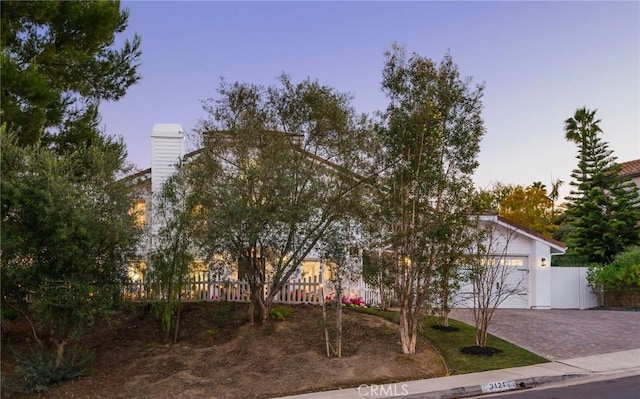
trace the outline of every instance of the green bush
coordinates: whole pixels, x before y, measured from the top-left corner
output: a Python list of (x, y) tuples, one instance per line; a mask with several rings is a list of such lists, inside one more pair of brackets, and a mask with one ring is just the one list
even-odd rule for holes
[(93, 353), (89, 350), (78, 348), (74, 348), (67, 350), (59, 365), (55, 367), (55, 351), (40, 347), (35, 347), (25, 354), (14, 352), (16, 363), (15, 373), (6, 387), (15, 391), (29, 393), (39, 393), (47, 391), (49, 387), (64, 381), (73, 379), (81, 376), (88, 375), (93, 364)]
[(283, 321), (284, 320), (292, 315), (292, 310), (285, 306), (279, 305), (271, 309), (270, 313), (270, 317), (273, 319), (279, 320)]
[(618, 255), (611, 264), (605, 265), (595, 264), (590, 266), (587, 277), (590, 285), (599, 298), (601, 305), (608, 306), (625, 306), (636, 307), (640, 306), (640, 247), (634, 247)]

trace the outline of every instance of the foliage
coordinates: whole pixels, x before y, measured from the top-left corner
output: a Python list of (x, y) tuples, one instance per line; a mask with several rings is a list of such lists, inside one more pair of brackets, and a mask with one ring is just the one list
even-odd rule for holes
[(191, 237), (195, 226), (194, 221), (197, 204), (187, 190), (188, 185), (180, 167), (177, 173), (167, 179), (155, 201), (154, 228), (154, 248), (150, 256), (151, 266), (148, 274), (153, 290), (161, 294), (159, 300), (153, 303), (154, 314), (161, 319), (166, 334), (165, 340), (169, 339), (170, 331), (174, 332), (173, 342), (176, 342), (179, 334), (180, 312), (182, 308), (181, 297), (192, 268), (194, 258), (191, 246)]
[(550, 193), (548, 193), (545, 185), (539, 182), (534, 182), (531, 186), (524, 187), (520, 185), (508, 185), (497, 183), (489, 190), (481, 190), (478, 195), (477, 210), (481, 212), (495, 212), (513, 222), (550, 237), (558, 227), (555, 223), (556, 211), (552, 195), (556, 195), (561, 181), (556, 181)]
[(407, 59), (403, 47), (395, 44), (386, 54), (382, 86), (390, 102), (383, 116), (383, 123), (378, 129), (378, 136), (384, 149), (384, 170), (380, 182), (379, 211), (380, 235), (391, 249), (398, 272), (396, 276), (401, 317), (400, 330), (403, 353), (414, 353), (419, 320), (426, 305), (432, 301), (432, 283), (437, 269), (451, 268), (453, 274), (468, 245), (467, 227), (473, 222), (468, 216), (473, 190), (472, 175), (478, 164), (479, 142), (485, 131), (481, 117), (483, 86), (472, 87), (470, 78), (462, 79), (457, 66), (448, 53), (439, 64), (415, 53)]
[(636, 307), (640, 306), (640, 247), (635, 247), (623, 252), (616, 256), (612, 263), (606, 265), (598, 264), (592, 264), (589, 268), (587, 278), (591, 287), (598, 297), (601, 305), (614, 305), (623, 301), (627, 306)]
[(365, 283), (375, 288), (380, 292), (381, 300), (380, 308), (386, 309), (397, 304), (394, 294), (396, 281), (395, 278), (397, 272), (394, 267), (395, 264), (391, 255), (380, 250), (364, 250), (362, 256), (362, 277)]
[(15, 373), (5, 387), (9, 390), (28, 393), (41, 393), (46, 391), (53, 385), (82, 376), (88, 375), (92, 367), (94, 358), (92, 352), (85, 349), (76, 348), (66, 351), (63, 359), (57, 366), (54, 353), (39, 346), (33, 346), (27, 354), (21, 354), (14, 351), (14, 356), (16, 364)]
[(609, 263), (627, 247), (640, 244), (640, 230), (636, 227), (640, 221), (640, 197), (637, 186), (628, 177), (620, 177), (621, 167), (606, 143), (598, 135), (601, 131), (598, 125), (599, 120), (594, 120), (595, 111), (589, 111), (584, 108), (576, 111), (575, 116), (566, 121), (566, 138), (578, 142), (578, 166), (572, 173), (572, 189), (567, 210), (567, 223), (569, 227), (566, 238), (569, 248), (568, 254), (583, 256), (596, 263)]
[(128, 12), (120, 9), (120, 1), (82, 2), (59, 1), (2, 1), (0, 45), (1, 49), (2, 89), (0, 98), (3, 119), (16, 134), (20, 145), (36, 144), (41, 137), (52, 135), (61, 130), (63, 134), (58, 138), (61, 142), (72, 141), (78, 143), (88, 138), (95, 139), (91, 131), (84, 130), (80, 136), (70, 126), (94, 113), (100, 100), (117, 100), (123, 96), (128, 88), (140, 79), (137, 69), (140, 55), (140, 38), (135, 35), (132, 41), (125, 40), (120, 49), (114, 48), (115, 36), (127, 28)]
[[(362, 149), (353, 143), (365, 144), (365, 132), (357, 128), (360, 122), (350, 105), (349, 97), (309, 79), (295, 85), (283, 74), (278, 85), (266, 87), (239, 83), (230, 85), (223, 81), (218, 91), (220, 97), (204, 104), (211, 117), (199, 127), (205, 149), (191, 169), (195, 191), (203, 208), (199, 215), (202, 234), (199, 244), (211, 259), (215, 254), (227, 254), (238, 261), (240, 276), (247, 279), (251, 287), (250, 320), (266, 318), (273, 299), (330, 227), (349, 209), (358, 205), (357, 198), (364, 179), (355, 174), (363, 172)], [(264, 301), (264, 287), (269, 284), (269, 293)]]
[(540, 233), (551, 236), (556, 227), (553, 223), (553, 212), (552, 202), (549, 198), (545, 187), (535, 184), (527, 187), (517, 186), (513, 187), (513, 191), (501, 200), (499, 210), (499, 215), (505, 217), (514, 222), (522, 225)]
[(273, 319), (279, 320), (283, 321), (291, 316), (293, 312), (291, 308), (281, 305), (280, 305), (273, 307), (270, 311), (270, 317)]
[(116, 175), (127, 170), (124, 164), (125, 153), (123, 144), (107, 137), (91, 146), (79, 148), (75, 152), (56, 154), (40, 145), (19, 146), (15, 135), (2, 129), (1, 134), (2, 157), (1, 208), (3, 224), (1, 234), (3, 285), (16, 288), (2, 293), (17, 295), (6, 300), (22, 301), (27, 293), (33, 297), (32, 309), (37, 315), (40, 332), (46, 332), (60, 351), (97, 315), (106, 313), (120, 297), (120, 290), (127, 264), (133, 253), (140, 232), (129, 212), (132, 197), (127, 181), (114, 179)]

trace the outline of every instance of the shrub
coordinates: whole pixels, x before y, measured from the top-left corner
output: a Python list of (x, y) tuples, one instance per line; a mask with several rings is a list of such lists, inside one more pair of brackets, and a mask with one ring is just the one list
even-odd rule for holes
[(40, 346), (32, 348), (27, 354), (14, 353), (16, 364), (15, 374), (8, 385), (8, 388), (20, 392), (32, 393), (37, 392), (39, 393), (47, 391), (50, 386), (64, 381), (73, 379), (81, 376), (88, 375), (93, 364), (93, 353), (87, 349), (75, 348), (67, 350), (59, 365), (55, 367), (56, 350), (49, 350)]
[(601, 305), (608, 306), (619, 306), (640, 307), (640, 247), (634, 247), (618, 255), (611, 264), (605, 265), (595, 264), (590, 266), (587, 277), (590, 285), (598, 297)]
[(271, 309), (270, 313), (270, 317), (273, 319), (280, 320), (282, 321), (291, 316), (293, 312), (290, 308), (289, 308), (285, 306), (279, 305)]

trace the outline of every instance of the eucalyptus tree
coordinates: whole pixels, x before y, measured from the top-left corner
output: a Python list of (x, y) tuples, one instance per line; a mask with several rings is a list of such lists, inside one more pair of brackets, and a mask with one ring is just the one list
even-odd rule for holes
[(382, 88), (390, 101), (378, 132), (385, 150), (387, 170), (382, 177), (382, 185), (388, 188), (381, 201), (384, 205), (389, 232), (388, 243), (392, 249), (398, 268), (397, 280), (400, 311), (400, 334), (403, 353), (415, 353), (418, 325), (426, 307), (433, 299), (433, 281), (437, 271), (459, 263), (456, 258), (462, 258), (471, 238), (465, 231), (473, 222), (468, 213), (473, 193), (472, 175), (478, 165), (477, 158), (480, 148), (479, 144), (485, 130), (481, 116), (483, 85), (472, 85), (472, 78), (460, 78), (460, 72), (449, 53), (439, 63), (417, 54), (407, 57), (403, 48), (395, 43), (385, 54)]
[(351, 106), (347, 95), (308, 79), (295, 84), (284, 74), (277, 85), (266, 87), (251, 84), (222, 82), (218, 90), (219, 98), (204, 102), (210, 117), (199, 126), (204, 148), (193, 168), (197, 180), (196, 191), (200, 194), (203, 238), (201, 244), (210, 254), (225, 253), (238, 260), (239, 275), (248, 280), (251, 292), (250, 319), (264, 320), (275, 296), (298, 270), (302, 260), (314, 250), (326, 231), (350, 209), (358, 206), (360, 195), (367, 180), (369, 164), (366, 158), (367, 130)]

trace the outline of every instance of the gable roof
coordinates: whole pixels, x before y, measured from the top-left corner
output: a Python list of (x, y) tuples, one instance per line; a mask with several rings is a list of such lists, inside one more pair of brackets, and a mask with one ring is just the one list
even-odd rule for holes
[(549, 246), (552, 254), (564, 254), (567, 249), (567, 245), (562, 242), (546, 236), (527, 227), (512, 221), (507, 218), (498, 215), (494, 213), (487, 213), (480, 216), (482, 220), (495, 220), (499, 224), (509, 228), (513, 229), (518, 233), (532, 239), (543, 243)]
[(628, 176), (633, 177), (640, 176), (640, 159), (636, 159), (638, 160), (627, 161), (629, 162), (620, 163), (621, 169), (620, 176)]

